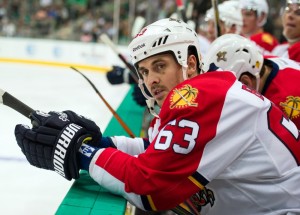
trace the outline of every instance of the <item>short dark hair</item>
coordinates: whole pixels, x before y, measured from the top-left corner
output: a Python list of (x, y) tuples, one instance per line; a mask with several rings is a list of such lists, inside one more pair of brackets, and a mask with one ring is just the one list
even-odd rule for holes
[(193, 55), (196, 57), (197, 63), (197, 72), (199, 75), (201, 71), (200, 64), (200, 59), (199, 59), (200, 57), (200, 53), (197, 53), (197, 50), (195, 46), (189, 46), (188, 49), (188, 56)]

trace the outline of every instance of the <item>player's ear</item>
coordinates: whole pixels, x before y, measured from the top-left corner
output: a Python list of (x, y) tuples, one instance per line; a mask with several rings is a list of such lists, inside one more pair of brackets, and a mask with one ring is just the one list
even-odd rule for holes
[(195, 56), (196, 55), (190, 55), (187, 60), (187, 66), (188, 64), (187, 73), (187, 77), (189, 78), (193, 77), (197, 75), (197, 60)]
[(242, 74), (239, 80), (241, 82), (249, 87), (253, 88), (254, 89), (256, 88), (255, 83), (252, 78), (248, 75), (247, 74), (243, 74), (243, 76)]

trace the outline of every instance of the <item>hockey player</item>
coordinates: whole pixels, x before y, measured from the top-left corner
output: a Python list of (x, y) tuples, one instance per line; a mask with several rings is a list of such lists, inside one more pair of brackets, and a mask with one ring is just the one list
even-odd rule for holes
[[(92, 122), (70, 111), (42, 113), (38, 111), (32, 112), (33, 128), (18, 124), (15, 129), (16, 140), (28, 160), (32, 165), (46, 169), (54, 170), (67, 179), (79, 178), (78, 169), (86, 169), (95, 181), (108, 190), (125, 198), (143, 210), (164, 210), (176, 207), (186, 200), (190, 203), (186, 210), (197, 209), (197, 215), (202, 208), (203, 214), (254, 214), (258, 215), (275, 214), (300, 213), (300, 166), (300, 153), (299, 133), (295, 125), (270, 101), (237, 80), (232, 72), (213, 72), (197, 75), (201, 66), (200, 49), (196, 32), (180, 20), (163, 19), (146, 26), (129, 45), (133, 63), (136, 67), (140, 77), (139, 84), (143, 91), (143, 82), (152, 96), (147, 96), (147, 104), (155, 117), (149, 130), (149, 140), (116, 136), (112, 137), (102, 137), (99, 128)], [(160, 112), (155, 114), (152, 108), (155, 100), (161, 108)]]
[(253, 42), (241, 36), (234, 34), (228, 34), (220, 37), (213, 42), (209, 51), (204, 59), (204, 71), (214, 70), (218, 67), (224, 70), (230, 70), (235, 72), (238, 80), (257, 91), (269, 99), (281, 109), (296, 125), (300, 131), (300, 89), (297, 84), (300, 79), (300, 65), (294, 61), (284, 58), (267, 56), (263, 56), (256, 46)]
[[(221, 35), (229, 33), (233, 33), (240, 34), (243, 24), (242, 16), (239, 10), (239, 2), (238, 2), (234, 0), (230, 0), (222, 3), (218, 5), (219, 16), (220, 22), (219, 21), (220, 27)], [(214, 10), (215, 9), (211, 8), (206, 12), (205, 18), (207, 31), (207, 37), (211, 43), (212, 42), (216, 39), (215, 23), (215, 19)]]
[(272, 35), (270, 33), (264, 32), (263, 27), (266, 23), (269, 10), (268, 4), (266, 0), (240, 0), (240, 8), (242, 13), (243, 21), (242, 35), (248, 38), (256, 43), (263, 53), (268, 54), (274, 49), (274, 47), (278, 45), (277, 39)]
[(275, 47), (273, 51), (272, 52), (273, 55), (284, 57), (300, 62), (300, 0), (287, 0), (285, 9), (283, 15), (282, 19), (283, 27), (283, 34), (286, 39), (287, 39), (287, 43), (281, 44)]

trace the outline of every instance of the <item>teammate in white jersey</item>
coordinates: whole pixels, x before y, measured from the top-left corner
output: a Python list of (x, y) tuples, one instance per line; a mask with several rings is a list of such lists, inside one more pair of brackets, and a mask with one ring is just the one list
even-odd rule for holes
[(300, 66), (297, 62), (284, 58), (272, 56), (263, 56), (255, 44), (251, 41), (241, 36), (234, 34), (228, 34), (220, 37), (213, 42), (209, 51), (204, 59), (204, 71), (216, 70), (216, 66), (224, 70), (230, 70), (235, 72), (238, 80), (250, 87), (255, 89), (274, 103), (294, 122), (300, 131), (300, 88), (297, 86), (300, 79)]
[[(47, 114), (33, 111), (34, 128), (17, 124), (15, 131), (17, 142), (31, 164), (46, 169), (54, 170), (67, 179), (79, 178), (78, 169), (85, 169), (96, 182), (110, 191), (122, 196), (138, 207), (144, 210), (157, 211), (175, 208), (179, 215), (188, 212), (193, 214), (254, 215), (300, 213), (300, 146), (299, 133), (295, 125), (270, 101), (255, 91), (238, 81), (232, 72), (213, 72), (197, 75), (201, 66), (200, 49), (196, 32), (182, 21), (173, 19), (163, 19), (146, 26), (129, 45), (133, 63), (138, 70), (140, 88), (146, 86), (152, 96), (147, 96), (147, 103), (151, 112), (156, 116), (149, 130), (149, 139), (121, 137), (102, 137), (98, 128), (93, 122), (68, 111), (61, 113), (51, 112)], [(155, 100), (161, 108), (159, 114), (152, 110)]]
[(284, 57), (300, 62), (300, 0), (286, 0), (285, 10), (284, 11), (282, 16), (283, 32), (282, 32), (284, 36), (287, 40), (287, 43), (280, 44), (275, 47), (271, 53), (275, 55)]

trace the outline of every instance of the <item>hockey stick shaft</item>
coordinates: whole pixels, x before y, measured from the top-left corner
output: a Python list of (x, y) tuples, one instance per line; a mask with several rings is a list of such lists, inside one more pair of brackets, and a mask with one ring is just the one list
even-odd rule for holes
[(220, 20), (219, 15), (218, 4), (218, 0), (211, 0), (214, 11), (215, 24), (216, 36), (217, 37), (221, 36)]
[(138, 79), (136, 74), (135, 73), (136, 70), (135, 69), (133, 65), (129, 63), (126, 59), (119, 51), (115, 45), (108, 36), (105, 33), (100, 35), (100, 40), (101, 38), (102, 42), (109, 46), (117, 55), (126, 66), (129, 70), (130, 72), (130, 74), (135, 81), (137, 83), (138, 83)]
[(71, 67), (73, 70), (77, 72), (85, 78), (95, 91), (100, 98), (104, 103), (110, 111), (120, 124), (130, 137), (134, 138), (135, 136), (128, 126), (126, 124), (116, 112), (107, 101), (95, 86), (91, 80), (81, 72), (75, 68), (73, 67)]
[(30, 114), (34, 111), (33, 109), (22, 102), (7, 92), (3, 91), (5, 90), (0, 89), (0, 103), (1, 103), (11, 108), (20, 113), (26, 117), (29, 118)]

